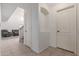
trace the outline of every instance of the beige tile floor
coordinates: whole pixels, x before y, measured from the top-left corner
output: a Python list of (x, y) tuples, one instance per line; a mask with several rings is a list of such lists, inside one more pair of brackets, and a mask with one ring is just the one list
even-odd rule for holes
[(1, 54), (0, 55), (3, 56), (74, 56), (76, 55), (72, 53), (58, 48), (54, 48), (50, 47), (47, 49), (38, 54), (38, 53), (33, 52), (32, 50), (23, 44), (21, 43), (19, 43), (19, 38), (17, 37), (12, 37), (8, 38), (2, 38), (2, 40), (0, 40), (0, 49), (1, 47), (0, 52)]

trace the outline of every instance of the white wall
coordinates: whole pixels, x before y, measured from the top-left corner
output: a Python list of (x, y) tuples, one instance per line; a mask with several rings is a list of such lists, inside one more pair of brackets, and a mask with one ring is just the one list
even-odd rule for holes
[[(41, 3), (39, 5), (39, 20), (40, 26), (40, 30), (39, 43), (39, 50), (40, 52), (47, 48), (48, 48), (49, 44), (50, 36), (49, 23), (49, 10), (47, 4)], [(41, 11), (41, 7), (45, 8), (48, 12), (48, 15), (44, 15)]]
[(55, 16), (56, 18), (55, 13), (55, 9), (54, 9), (56, 5), (57, 4), (55, 4), (49, 3), (51, 4), (47, 4), (49, 8), (49, 14), (50, 12), (49, 17), (49, 27), (50, 25), (49, 29), (50, 33), (49, 46), (54, 47), (56, 47), (56, 20)]
[(50, 14), (50, 46), (52, 47), (56, 47), (56, 23), (55, 12), (52, 8), (50, 11), (51, 11)]
[[(32, 21), (32, 25), (33, 25), (32, 30), (36, 30), (34, 31), (34, 35), (33, 32), (32, 33), (33, 34), (32, 36), (34, 38), (32, 43), (34, 47), (33, 49), (34, 51), (39, 52), (43, 51), (44, 49), (48, 48), (48, 46), (56, 47), (56, 19), (55, 19), (55, 9), (53, 10), (53, 8), (55, 5), (54, 6), (52, 5), (52, 7), (50, 8), (48, 4), (44, 4), (44, 3), (43, 4), (42, 3), (38, 5), (38, 11), (34, 12), (33, 17), (34, 17), (34, 13), (38, 18), (37, 18), (37, 21), (36, 18)], [(48, 15), (44, 15), (43, 13), (41, 13), (41, 11), (40, 11), (40, 7), (46, 8), (48, 11), (50, 13)], [(33, 23), (39, 23), (37, 25)], [(34, 9), (32, 9), (34, 11)], [(36, 35), (37, 33), (38, 35)], [(38, 21), (38, 20), (40, 20)], [(38, 32), (36, 33), (36, 32)], [(37, 12), (37, 13), (36, 12)], [(36, 13), (36, 14), (35, 14)], [(38, 13), (38, 14), (37, 13)], [(53, 14), (54, 13), (54, 14)], [(36, 14), (37, 14), (37, 15)], [(35, 21), (34, 20), (35, 20)]]
[[(47, 48), (48, 46), (51, 46), (51, 47), (56, 47), (56, 16), (55, 15), (56, 14), (56, 8), (55, 7), (57, 4), (47, 3), (47, 4), (39, 4), (39, 7), (43, 7), (46, 8), (48, 11), (49, 12), (49, 15), (48, 16), (45, 16), (41, 12), (39, 12), (39, 20), (40, 20), (40, 42), (42, 43), (40, 44), (40, 50), (42, 50), (42, 48), (45, 49), (45, 47)], [(43, 42), (45, 42), (43, 43)], [(44, 47), (44, 46), (46, 46)], [(48, 41), (48, 42), (47, 41)], [(47, 43), (46, 42), (47, 42)], [(45, 44), (44, 44), (45, 43)]]
[(50, 36), (49, 23), (49, 15), (44, 15), (42, 12), (41, 14), (40, 7), (46, 8), (48, 11), (49, 13), (48, 6), (45, 4), (38, 4), (37, 6), (32, 8), (32, 48), (36, 53), (37, 51), (37, 53), (42, 51), (47, 48), (48, 48), (49, 44)]
[(10, 31), (12, 31), (12, 29), (20, 29), (18, 28), (22, 25), (24, 25), (24, 10), (21, 8), (17, 7), (15, 11), (13, 13), (9, 18), (7, 21), (1, 23), (1, 25), (2, 29), (6, 29)]
[(38, 53), (39, 51), (39, 35), (40, 33), (39, 34), (40, 30), (40, 26), (39, 28), (40, 23), (39, 25), (39, 19), (38, 8), (38, 4), (34, 7), (32, 7), (32, 49), (36, 52)]
[[(50, 14), (47, 4), (41, 3), (39, 5), (39, 16), (40, 28), (40, 32), (49, 32), (49, 14)], [(41, 11), (42, 10), (40, 10), (42, 6), (44, 8), (49, 12), (48, 15), (44, 15)]]

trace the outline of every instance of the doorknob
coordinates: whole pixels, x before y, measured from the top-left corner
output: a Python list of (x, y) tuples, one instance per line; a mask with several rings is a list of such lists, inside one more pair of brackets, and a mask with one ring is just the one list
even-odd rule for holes
[(57, 32), (60, 32), (58, 29)]

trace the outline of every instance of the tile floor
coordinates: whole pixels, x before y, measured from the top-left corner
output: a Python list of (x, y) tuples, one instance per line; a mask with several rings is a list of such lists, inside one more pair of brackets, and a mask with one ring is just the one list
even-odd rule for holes
[(39, 54), (34, 52), (29, 48), (23, 44), (21, 43), (19, 43), (19, 37), (11, 37), (9, 38), (2, 38), (2, 40), (0, 40), (0, 47), (1, 49), (0, 50), (1, 54), (0, 55), (3, 56), (75, 56), (75, 54), (67, 51), (65, 50), (61, 50), (63, 49), (49, 47), (49, 48), (45, 50), (40, 53)]

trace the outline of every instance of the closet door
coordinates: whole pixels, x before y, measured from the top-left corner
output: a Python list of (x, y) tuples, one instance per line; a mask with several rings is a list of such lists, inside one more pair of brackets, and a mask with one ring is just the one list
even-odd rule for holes
[(57, 47), (68, 50), (74, 52), (76, 52), (76, 9), (75, 5), (70, 5), (66, 7), (64, 7), (61, 9), (57, 10), (57, 15), (56, 13), (57, 21)]

